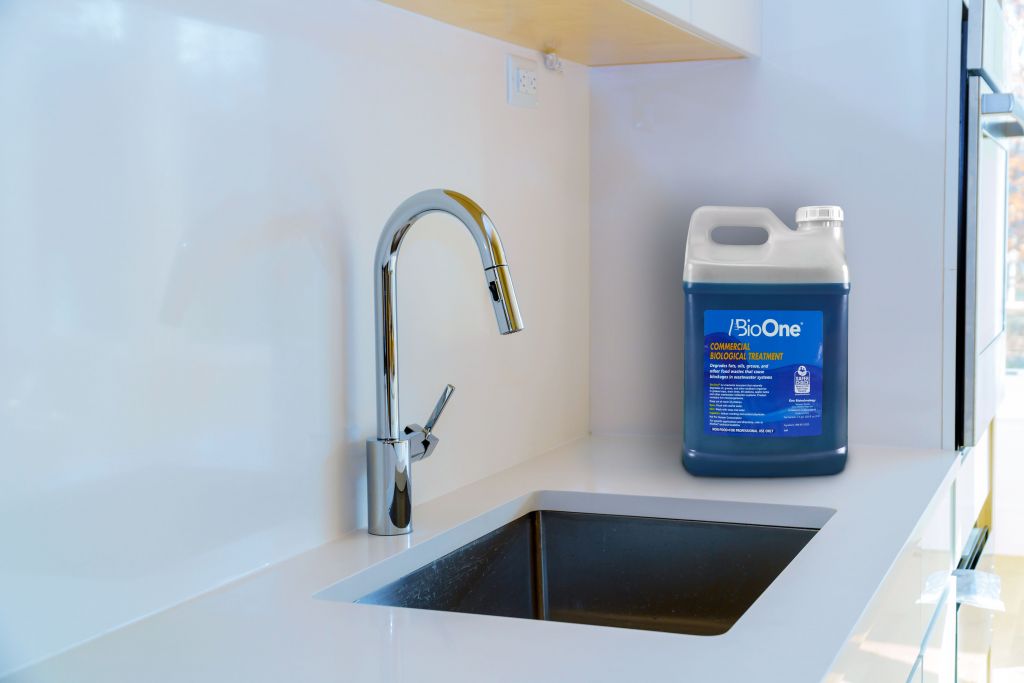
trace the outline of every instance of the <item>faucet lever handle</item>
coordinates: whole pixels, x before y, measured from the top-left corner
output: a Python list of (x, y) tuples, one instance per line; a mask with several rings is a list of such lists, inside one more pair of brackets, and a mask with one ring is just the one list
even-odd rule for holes
[(431, 433), (454, 392), (455, 388), (452, 384), (446, 384), (432, 412), (424, 426), (424, 430), (427, 434)]
[(410, 445), (410, 461), (415, 462), (430, 457), (439, 442), (438, 438), (431, 433), (454, 391), (454, 385), (447, 384), (425, 425), (411, 424), (405, 427), (404, 434), (409, 437)]

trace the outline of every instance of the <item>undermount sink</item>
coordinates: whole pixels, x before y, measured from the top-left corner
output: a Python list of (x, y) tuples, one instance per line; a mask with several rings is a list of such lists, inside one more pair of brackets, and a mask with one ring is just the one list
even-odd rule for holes
[(718, 635), (727, 632), (810, 540), (818, 529), (540, 510), (522, 516), (358, 599), (359, 603), (703, 635)]

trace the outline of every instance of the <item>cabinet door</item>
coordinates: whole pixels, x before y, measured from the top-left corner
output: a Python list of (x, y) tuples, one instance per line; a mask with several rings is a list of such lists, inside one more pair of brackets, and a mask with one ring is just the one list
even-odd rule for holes
[(956, 487), (956, 540), (955, 547), (962, 549), (979, 518), (990, 491), (991, 433), (990, 424), (975, 447), (966, 450), (957, 478)]
[(959, 334), (963, 345), (959, 402), (962, 409), (962, 421), (959, 427), (958, 446), (973, 447), (995, 415), (1004, 391), (1006, 333), (1005, 328), (1008, 153), (1001, 140), (1018, 135), (1015, 128), (989, 124), (1002, 106), (1013, 112), (1012, 102), (993, 92), (980, 75), (967, 78), (967, 118), (965, 150), (964, 222), (962, 228), (963, 263), (959, 295), (963, 303)]
[(923, 655), (918, 655), (910, 675), (907, 680), (907, 683), (923, 683)]
[[(924, 600), (925, 593), (945, 595), (941, 590), (934, 592), (933, 577), (951, 573), (954, 559), (953, 540), (952, 485), (937, 493), (914, 533), (877, 592), (833, 666), (826, 680), (832, 683), (870, 683), (911, 680), (920, 683), (925, 662), (922, 653), (923, 644), (930, 635), (929, 626), (934, 624), (937, 611), (945, 608), (944, 597), (937, 603), (934, 596)], [(947, 679), (926, 678), (931, 683)]]
[(719, 43), (730, 46), (749, 56), (758, 56), (761, 51), (762, 16), (762, 0), (732, 0), (725, 2), (718, 0), (625, 0), (670, 23)]
[[(986, 683), (990, 682), (989, 671), (993, 634), (995, 611), (970, 604), (962, 604), (957, 614), (957, 644), (956, 669), (958, 683)], [(995, 558), (990, 543), (984, 551), (976, 567), (977, 571), (996, 574)]]
[(924, 683), (955, 683), (956, 661), (956, 618), (955, 579), (950, 576), (949, 585), (930, 626), (922, 648), (922, 671)]

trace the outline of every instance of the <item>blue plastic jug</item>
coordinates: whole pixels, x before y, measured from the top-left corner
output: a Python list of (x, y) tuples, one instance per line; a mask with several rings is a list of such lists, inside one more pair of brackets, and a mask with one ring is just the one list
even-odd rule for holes
[[(849, 278), (842, 231), (843, 214), (839, 206), (802, 207), (797, 213), (797, 230), (790, 229), (767, 208), (707, 207), (694, 211), (688, 232), (684, 279), (685, 309), (684, 467), (692, 474), (706, 476), (765, 477), (835, 474), (844, 468), (847, 456), (847, 359)], [(716, 227), (760, 227), (768, 234), (764, 244), (721, 244), (712, 237)]]

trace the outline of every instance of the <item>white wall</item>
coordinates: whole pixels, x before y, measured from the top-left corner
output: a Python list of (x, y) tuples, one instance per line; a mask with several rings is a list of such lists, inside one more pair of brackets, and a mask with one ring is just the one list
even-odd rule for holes
[(926, 0), (900, 4), (899, 12), (882, 0), (842, 3), (797, 0), (764, 3), (761, 59), (592, 69), (591, 154), (592, 277), (591, 428), (596, 433), (680, 433), (682, 414), (682, 269), (687, 226), (692, 210), (704, 204), (768, 206), (790, 224), (798, 205), (833, 203), (844, 206), (852, 284), (850, 319), (850, 436), (852, 441), (938, 447), (942, 437), (943, 316), (952, 302), (943, 303), (943, 230), (949, 216), (944, 205), (947, 104), (947, 6)]
[(588, 416), (588, 87), (585, 69), (568, 63), (562, 76), (541, 72), (541, 105), (535, 110), (505, 105), (505, 54), (525, 51), (366, 0), (306, 2), (300, 12), (291, 3), (82, 0), (18, 0), (0, 7), (0, 674), (365, 523), (364, 440), (374, 431), (372, 256), (379, 229), (397, 203), (418, 190), (444, 185), (465, 192), (486, 207), (502, 233), (527, 328), (521, 335), (498, 337), (474, 243), (454, 221), (431, 216), (415, 229), (402, 253), (400, 310), (404, 420), (423, 420), (446, 380), (459, 388), (440, 426), (441, 446), (434, 458), (415, 467), (416, 500), (425, 501), (586, 433)]

